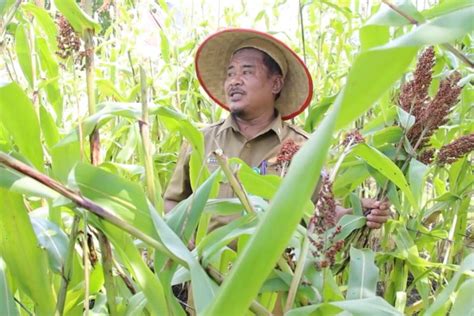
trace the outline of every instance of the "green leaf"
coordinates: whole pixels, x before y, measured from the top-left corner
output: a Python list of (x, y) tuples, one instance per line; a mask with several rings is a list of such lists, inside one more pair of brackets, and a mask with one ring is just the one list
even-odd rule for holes
[(47, 251), (49, 264), (52, 270), (57, 273), (61, 273), (66, 255), (69, 241), (67, 235), (54, 223), (46, 219), (35, 216), (30, 216), (31, 222), (36, 235), (41, 246)]
[(401, 189), (405, 195), (412, 206), (417, 210), (417, 205), (416, 201), (406, 180), (405, 177), (399, 168), (386, 156), (376, 149), (365, 144), (359, 144), (353, 148), (352, 153), (360, 157), (361, 158)]
[[(40, 140), (40, 132), (39, 123), (33, 105), (21, 87), (16, 83), (10, 83), (0, 87), (0, 121), (6, 128), (13, 138), (20, 151), (39, 171), (43, 171), (43, 152)], [(19, 113), (21, 113), (21, 119), (19, 119)]]
[(11, 7), (15, 2), (15, 0), (3, 0), (1, 1), (0, 2), (0, 16), (3, 16)]
[(6, 265), (1, 256), (0, 259), (0, 315), (9, 316), (15, 316), (20, 315), (17, 308), (11, 292), (8, 285), (6, 271)]
[(360, 299), (374, 297), (375, 295), (379, 272), (379, 270), (374, 263), (375, 253), (369, 249), (365, 249), (361, 250), (351, 247), (350, 252), (350, 267), (348, 287), (346, 298), (347, 300)]
[(437, 315), (437, 313), (443, 306), (446, 303), (450, 296), (454, 291), (457, 286), (460, 279), (464, 273), (470, 270), (474, 270), (474, 253), (469, 254), (463, 261), (458, 271), (454, 274), (453, 278), (449, 281), (448, 285), (443, 290), (436, 298), (434, 302), (429, 307), (424, 315), (425, 316)]
[(187, 243), (194, 233), (209, 196), (210, 193), (213, 186), (216, 181), (217, 176), (220, 169), (217, 169), (197, 190), (197, 191), (190, 196), (184, 201), (179, 204), (170, 214), (167, 220), (167, 224), (180, 236), (185, 243)]
[[(169, 314), (165, 296), (163, 286), (158, 278), (149, 268), (143, 260), (139, 251), (133, 242), (132, 238), (127, 234), (122, 232), (117, 228), (110, 225), (105, 225), (106, 229), (107, 235), (113, 243), (115, 250), (119, 255), (127, 268), (131, 273), (134, 279), (137, 283), (145, 296), (147, 301), (147, 305), (153, 315), (167, 315)], [(108, 302), (112, 304), (116, 302)]]
[(441, 2), (437, 5), (424, 11), (422, 11), (423, 16), (428, 19), (449, 13), (450, 12), (473, 6), (473, 2), (470, 0), (446, 0)]
[(97, 33), (102, 29), (99, 23), (93, 19), (81, 9), (75, 0), (55, 0), (54, 2), (58, 10), (64, 15), (76, 32), (77, 32), (83, 35), (86, 29), (92, 29)]
[(397, 111), (398, 119), (401, 126), (407, 130), (411, 128), (415, 122), (416, 118), (412, 115), (405, 111), (401, 108), (400, 107), (396, 107)]
[(398, 143), (403, 135), (403, 131), (400, 127), (396, 126), (391, 126), (383, 129), (373, 134), (372, 138), (373, 144), (376, 147), (389, 143), (389, 144)]
[(9, 169), (0, 166), (0, 187), (4, 187), (10, 191), (31, 196), (44, 198), (55, 199), (61, 196), (56, 192), (42, 184), (28, 177), (19, 174)]
[[(364, 226), (366, 222), (366, 217), (362, 215), (344, 215), (339, 221), (336, 226), (341, 226), (341, 231), (335, 236), (334, 241), (345, 239), (347, 237), (355, 230)], [(333, 232), (335, 228), (329, 229), (329, 233)]]
[(37, 315), (50, 315), (54, 314), (55, 304), (55, 299), (52, 292), (52, 288), (49, 279), (49, 274), (46, 253), (40, 248), (34, 232), (21, 195), (15, 193), (9, 192), (2, 188), (0, 188), (0, 224), (0, 252), (17, 284), (21, 290), (31, 298), (35, 304)]
[(337, 302), (332, 302), (329, 304), (336, 306), (345, 310), (351, 313), (355, 316), (363, 316), (367, 315), (376, 316), (402, 316), (402, 313), (401, 313), (388, 303), (381, 297), (377, 296), (363, 299), (349, 300)]
[(474, 30), (474, 23), (472, 23), (472, 17), (474, 14), (474, 6), (465, 8), (438, 17), (417, 27), (413, 31), (401, 36), (381, 48), (385, 49), (388, 48), (414, 46), (419, 46), (448, 43), (451, 42)]
[(34, 16), (37, 22), (41, 27), (47, 37), (48, 45), (51, 50), (56, 51), (57, 49), (57, 42), (56, 38), (57, 34), (57, 27), (54, 21), (45, 9), (39, 6), (35, 5), (31, 3), (22, 3), (21, 6), (22, 10)]
[(396, 47), (388, 49), (374, 49), (363, 52), (356, 57), (351, 67), (351, 70), (348, 76), (344, 94), (344, 100), (342, 106), (343, 110), (338, 118), (336, 126), (338, 128), (344, 127), (365, 112), (367, 108), (375, 102), (392, 86), (395, 81), (399, 79), (410, 64), (413, 58), (416, 54), (417, 49), (410, 47)]
[(361, 51), (365, 51), (371, 48), (385, 44), (390, 40), (390, 34), (388, 26), (374, 25), (366, 25), (360, 29), (360, 33)]
[(211, 304), (214, 300), (216, 290), (216, 286), (210, 279), (197, 260), (190, 252), (184, 244), (179, 238), (156, 212), (150, 206), (150, 214), (160, 239), (166, 247), (181, 259), (187, 263), (191, 276), (191, 282), (193, 297), (197, 313), (201, 313), (205, 308)]
[(224, 281), (213, 303), (203, 315), (240, 315), (244, 314), (251, 302), (256, 296), (261, 286), (272, 270), (281, 255), (303, 215), (305, 205), (312, 195), (320, 176), (321, 169), (331, 142), (335, 121), (339, 113), (342, 98), (343, 94), (340, 94), (330, 114), (326, 116), (317, 129), (294, 157), (287, 174), (272, 201), (267, 212), (234, 265), (229, 275)]
[[(382, 4), (378, 12), (369, 18), (365, 25), (376, 25), (397, 26), (401, 26), (405, 25), (410, 24), (410, 21), (395, 11), (386, 4)], [(390, 2), (395, 6), (402, 12), (418, 21), (422, 21), (425, 19), (423, 17), (417, 10), (410, 0), (399, 0)]]
[(419, 206), (420, 205), (423, 193), (424, 183), (425, 185), (424, 178), (426, 173), (429, 168), (424, 164), (415, 159), (411, 159), (408, 172), (408, 178), (409, 184), (413, 193), (413, 195)]
[(51, 51), (47, 44), (46, 40), (42, 38), (37, 38), (36, 41), (37, 50), (42, 70), (45, 75), (47, 80), (41, 81), (40, 87), (45, 89), (49, 101), (53, 107), (58, 122), (62, 121), (63, 104), (63, 100), (62, 95), (60, 91), (58, 83), (59, 75), (59, 68), (58, 64)]
[(30, 86), (33, 87), (33, 77), (31, 49), (29, 44), (28, 35), (28, 29), (29, 25), (21, 23), (17, 26), (15, 36), (15, 46), (16, 52), (21, 69)]
[(472, 314), (474, 310), (474, 301), (472, 298), (472, 293), (474, 293), (474, 279), (470, 279), (465, 281), (458, 289), (456, 298), (452, 307), (450, 314), (452, 316), (464, 316)]
[(59, 140), (59, 132), (57, 127), (51, 115), (48, 111), (44, 106), (40, 106), (40, 122), (42, 133), (44, 137), (46, 144), (50, 150)]

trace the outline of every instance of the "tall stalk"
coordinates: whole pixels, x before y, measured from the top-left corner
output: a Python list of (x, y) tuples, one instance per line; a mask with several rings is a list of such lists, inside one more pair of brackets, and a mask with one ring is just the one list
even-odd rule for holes
[(67, 288), (69, 284), (73, 266), (72, 261), (74, 256), (74, 252), (75, 244), (77, 239), (79, 228), (80, 217), (76, 215), (74, 218), (69, 239), (68, 248), (61, 275), (62, 279), (57, 301), (55, 316), (63, 315), (66, 297), (67, 295)]
[(158, 181), (156, 183), (155, 181), (153, 163), (153, 159), (151, 155), (150, 128), (149, 121), (148, 98), (148, 88), (146, 74), (143, 66), (140, 66), (140, 77), (141, 93), (142, 115), (141, 121), (139, 123), (140, 133), (142, 140), (142, 147), (143, 151), (142, 160), (144, 164), (145, 172), (146, 192), (148, 198), (162, 216), (164, 213), (164, 209), (162, 203), (158, 206), (157, 196), (161, 195), (161, 188)]
[[(113, 259), (110, 242), (102, 231), (98, 231), (99, 242), (102, 253), (102, 258), (104, 278), (107, 296), (107, 303), (110, 315), (118, 315), (115, 306), (115, 298), (117, 295), (114, 278), (112, 271), (113, 263)], [(96, 103), (95, 92), (96, 88), (95, 83), (95, 69), (94, 58), (95, 54), (94, 35), (94, 29), (87, 29), (84, 35), (86, 58), (86, 74), (87, 96), (89, 116), (95, 114), (96, 110)], [(100, 162), (100, 136), (98, 128), (96, 126), (90, 136), (90, 147), (91, 163), (97, 166)], [(86, 0), (83, 2), (86, 13), (92, 16), (93, 14), (93, 0)], [(83, 258), (86, 262), (87, 257)], [(87, 296), (84, 300), (88, 300)]]

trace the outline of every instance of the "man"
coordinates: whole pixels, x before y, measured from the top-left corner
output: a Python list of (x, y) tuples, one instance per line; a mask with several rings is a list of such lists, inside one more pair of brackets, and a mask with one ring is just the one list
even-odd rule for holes
[[(276, 158), (283, 144), (290, 139), (300, 146), (308, 139), (308, 135), (300, 129), (285, 122), (299, 114), (309, 105), (312, 95), (312, 79), (306, 66), (292, 50), (279, 40), (265, 33), (246, 29), (227, 29), (216, 33), (205, 40), (198, 49), (195, 61), (197, 75), (202, 87), (217, 104), (231, 112), (226, 119), (203, 130), (206, 155), (220, 148), (227, 157), (238, 157), (251, 166), (259, 169), (260, 173), (279, 174), (279, 165)], [(165, 208), (168, 212), (178, 203), (188, 197), (192, 192), (189, 179), (189, 161), (190, 147), (184, 146), (179, 158), (175, 171), (165, 194)], [(388, 205), (374, 200), (363, 200), (363, 206), (371, 210), (367, 218), (367, 227), (378, 228), (389, 218)], [(230, 185), (222, 184), (219, 194), (221, 198), (234, 196)], [(232, 217), (216, 217), (213, 226), (219, 226), (231, 221)], [(217, 168), (217, 162), (210, 156), (206, 162), (211, 171)], [(336, 217), (340, 217), (351, 210), (338, 207)]]

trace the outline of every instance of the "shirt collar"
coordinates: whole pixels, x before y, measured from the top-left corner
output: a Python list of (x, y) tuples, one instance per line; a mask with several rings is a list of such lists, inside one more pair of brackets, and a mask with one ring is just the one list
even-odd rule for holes
[[(278, 112), (275, 118), (268, 127), (263, 130), (258, 136), (266, 133), (271, 130), (278, 136), (280, 142), (282, 142), (283, 138), (283, 121), (280, 114)], [(239, 127), (233, 118), (232, 115), (228, 115), (228, 116), (224, 121), (217, 132), (217, 136), (218, 135), (228, 128), (232, 128), (233, 131), (236, 132), (240, 133)]]

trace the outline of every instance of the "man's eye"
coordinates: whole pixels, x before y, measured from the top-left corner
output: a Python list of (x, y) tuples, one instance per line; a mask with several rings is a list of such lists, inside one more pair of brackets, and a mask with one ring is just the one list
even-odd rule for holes
[(245, 75), (246, 75), (253, 73), (249, 70), (244, 70), (243, 73)]
[(235, 74), (231, 72), (230, 72), (228, 74), (227, 72), (227, 77), (231, 77)]

